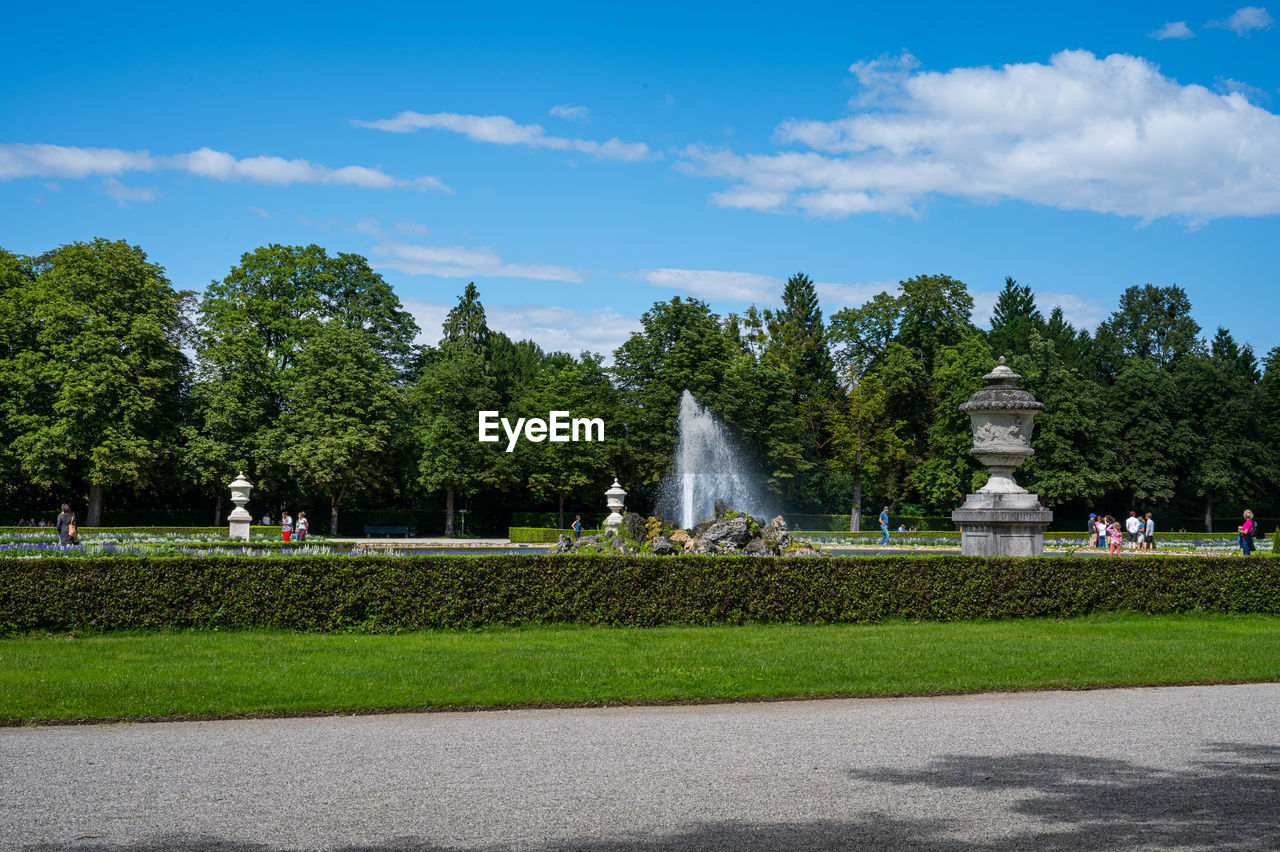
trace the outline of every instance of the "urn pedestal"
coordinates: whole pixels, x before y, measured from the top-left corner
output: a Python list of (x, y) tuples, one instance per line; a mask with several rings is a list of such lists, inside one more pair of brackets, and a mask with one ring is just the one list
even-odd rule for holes
[(952, 513), (952, 520), (962, 528), (961, 547), (963, 555), (988, 556), (1040, 556), (1043, 551), (1043, 534), (1053, 517), (1052, 512), (1041, 505), (1037, 496), (1018, 485), (1014, 477), (1015, 468), (1034, 452), (1030, 445), (1035, 413), (1044, 410), (1044, 405), (1016, 384), (1020, 376), (1007, 367), (1003, 355), (994, 370), (982, 378), (988, 383), (959, 408), (971, 417), (974, 445), (971, 451), (990, 471), (988, 482)]
[(253, 520), (245, 507), (249, 499), (249, 493), (253, 486), (244, 477), (241, 471), (237, 477), (229, 486), (231, 493), (231, 500), (236, 505), (228, 517), (229, 525), (229, 538), (246, 541), (250, 541), (250, 526)]
[(624, 501), (627, 493), (620, 485), (616, 477), (610, 489), (605, 492), (607, 505), (611, 512), (604, 522), (604, 532), (606, 537), (616, 534), (622, 521), (622, 511), (625, 507)]

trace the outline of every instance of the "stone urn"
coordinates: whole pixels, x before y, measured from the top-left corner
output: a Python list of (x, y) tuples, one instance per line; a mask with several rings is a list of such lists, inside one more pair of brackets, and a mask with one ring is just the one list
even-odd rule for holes
[(229, 538), (250, 541), (250, 527), (252, 520), (251, 516), (245, 507), (249, 499), (249, 494), (253, 486), (245, 478), (242, 471), (229, 486), (232, 501), (235, 507), (229, 515)]
[(610, 489), (605, 492), (607, 505), (611, 512), (604, 522), (605, 536), (616, 534), (622, 521), (622, 511), (625, 505), (624, 501), (627, 494), (615, 477), (614, 481)]
[(1052, 512), (1041, 505), (1038, 497), (1020, 486), (1014, 476), (1015, 469), (1034, 452), (1031, 441), (1035, 415), (1046, 407), (1018, 385), (1019, 375), (1011, 371), (1002, 355), (993, 371), (982, 378), (988, 383), (958, 409), (970, 416), (973, 436), (972, 454), (989, 470), (989, 480), (977, 493), (968, 495), (964, 504), (952, 513), (952, 520), (962, 527), (962, 554), (988, 556), (1034, 556), (1043, 553), (1043, 533), (1052, 519)]

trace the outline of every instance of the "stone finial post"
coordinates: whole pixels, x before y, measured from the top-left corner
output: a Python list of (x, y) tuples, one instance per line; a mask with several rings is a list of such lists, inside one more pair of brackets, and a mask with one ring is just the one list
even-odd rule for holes
[(970, 416), (974, 443), (971, 451), (990, 471), (988, 482), (952, 513), (953, 521), (962, 526), (962, 554), (990, 556), (1039, 555), (1043, 552), (1043, 533), (1052, 518), (1052, 512), (1041, 505), (1037, 496), (1018, 485), (1013, 472), (1026, 458), (1034, 454), (1031, 443), (1035, 415), (1046, 407), (1018, 385), (1019, 375), (1011, 371), (1002, 355), (994, 370), (983, 377), (987, 385), (959, 407)]
[(241, 471), (237, 477), (229, 486), (231, 493), (231, 499), (235, 506), (229, 517), (229, 538), (250, 541), (250, 527), (252, 519), (245, 507), (249, 499), (249, 494), (253, 486), (244, 477)]
[(622, 511), (624, 507), (624, 501), (627, 493), (620, 485), (615, 475), (612, 487), (605, 492), (608, 507), (611, 511), (604, 524), (606, 537), (616, 533), (622, 521)]

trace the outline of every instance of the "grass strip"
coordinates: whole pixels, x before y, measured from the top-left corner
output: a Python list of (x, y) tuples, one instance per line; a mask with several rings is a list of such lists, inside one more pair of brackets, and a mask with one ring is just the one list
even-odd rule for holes
[(995, 690), (1280, 680), (1280, 617), (1237, 615), (1125, 616), (946, 623), (895, 622), (870, 625), (769, 625), (635, 628), (541, 627), (419, 632), (391, 635), (294, 633), (265, 630), (153, 632), (0, 638), (0, 719), (9, 724), (52, 721), (360, 712), (396, 709), (753, 699), (802, 696), (927, 694)]

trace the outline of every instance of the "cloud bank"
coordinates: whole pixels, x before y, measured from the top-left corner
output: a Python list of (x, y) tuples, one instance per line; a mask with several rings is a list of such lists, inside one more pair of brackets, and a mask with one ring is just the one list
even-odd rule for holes
[(1206, 27), (1232, 30), (1237, 36), (1248, 37), (1253, 31), (1269, 29), (1275, 23), (1265, 7), (1240, 7), (1227, 19), (1207, 22)]
[(1175, 217), (1196, 223), (1227, 216), (1263, 216), (1280, 212), (1280, 117), (1254, 105), (1238, 92), (1216, 93), (1200, 85), (1181, 85), (1138, 56), (1112, 55), (1101, 59), (1086, 51), (1062, 51), (1048, 62), (934, 72), (917, 71), (911, 56), (853, 64), (861, 89), (851, 116), (830, 121), (790, 120), (776, 128), (775, 143), (802, 149), (746, 155), (694, 145), (683, 152), (682, 169), (731, 183), (711, 198), (722, 207), (837, 218), (873, 212), (915, 215), (930, 196), (947, 196), (980, 203), (1013, 200), (1052, 207), (1154, 219)]
[[(532, 339), (546, 351), (562, 351), (577, 355), (589, 351), (604, 355), (606, 362), (612, 362), (612, 354), (632, 333), (642, 329), (637, 318), (618, 313), (611, 308), (583, 310), (543, 305), (507, 305), (485, 304), (486, 320), (491, 329), (505, 333), (514, 340)], [(405, 306), (415, 317), (422, 332), (416, 342), (435, 345), (440, 340), (443, 322), (451, 306), (446, 304), (422, 299), (408, 298), (403, 300)]]
[(453, 278), (501, 277), (579, 283), (583, 281), (581, 273), (569, 267), (550, 265), (515, 264), (504, 262), (496, 252), (488, 248), (429, 246), (390, 242), (373, 245), (374, 266), (393, 269), (409, 274)]
[(657, 156), (645, 143), (626, 143), (614, 137), (604, 142), (581, 139), (549, 136), (541, 126), (536, 124), (519, 124), (509, 117), (499, 115), (485, 116), (449, 113), (424, 114), (407, 110), (392, 118), (373, 121), (352, 121), (355, 126), (399, 133), (413, 132), (423, 129), (438, 129), (460, 134), (473, 141), (504, 145), (522, 145), (526, 147), (578, 152), (602, 159), (635, 162)]
[(146, 151), (39, 144), (0, 143), (0, 180), (30, 177), (45, 177), (79, 179), (98, 175), (115, 179), (126, 173), (174, 170), (220, 181), (241, 181), (274, 186), (287, 186), (293, 184), (325, 184), (380, 189), (395, 188), (452, 192), (443, 182), (432, 176), (405, 179), (393, 177), (375, 168), (356, 166), (331, 168), (304, 160), (265, 156), (241, 158), (205, 147), (188, 153), (157, 157)]

